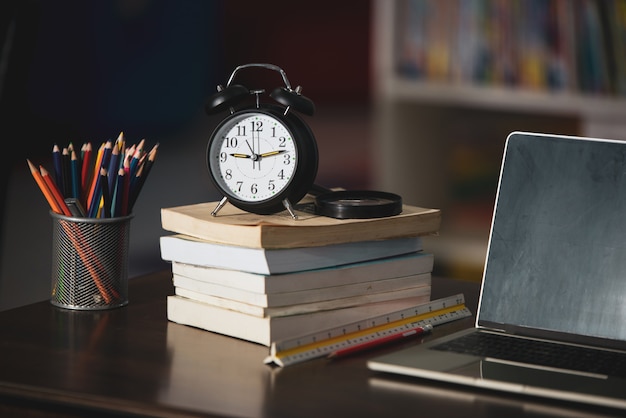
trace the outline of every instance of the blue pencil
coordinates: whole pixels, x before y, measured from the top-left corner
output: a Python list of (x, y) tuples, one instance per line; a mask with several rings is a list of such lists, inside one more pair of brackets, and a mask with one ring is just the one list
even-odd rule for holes
[(63, 188), (63, 167), (61, 151), (58, 145), (54, 144), (52, 153), (54, 169), (54, 176), (55, 182), (58, 188), (62, 195), (65, 195), (65, 191)]
[(145, 144), (145, 139), (142, 139), (137, 146), (134, 152), (130, 161), (130, 172), (131, 178), (135, 176), (137, 171), (139, 162), (143, 154), (143, 148)]
[(97, 217), (98, 212), (100, 204), (100, 201), (102, 197), (102, 180), (103, 176), (99, 174), (96, 178), (96, 183), (94, 189), (94, 193), (93, 193), (91, 201), (89, 205), (88, 213), (88, 217), (93, 218)]
[(102, 168), (100, 172), (100, 176), (102, 177), (101, 182), (102, 189), (103, 211), (101, 216), (107, 218), (111, 218), (111, 200), (112, 202), (110, 191), (108, 184), (108, 174), (106, 169)]
[(109, 167), (108, 171), (109, 175), (109, 189), (112, 195), (115, 185), (115, 181), (117, 177), (117, 172), (121, 166), (120, 161), (120, 156), (124, 147), (124, 132), (120, 132), (119, 136), (118, 136), (113, 145), (113, 149), (111, 152), (111, 159), (109, 162)]
[(115, 189), (113, 193), (112, 206), (111, 217), (118, 217), (122, 215), (122, 211), (125, 177), (125, 170), (122, 168), (120, 168), (117, 174)]
[(104, 145), (102, 157), (100, 164), (100, 165), (94, 173), (94, 175), (98, 175), (96, 174), (99, 173), (101, 168), (104, 168), (108, 170), (111, 157), (113, 145), (111, 140), (107, 140)]
[(158, 149), (160, 144), (158, 143), (153, 146), (146, 159), (138, 172), (139, 177), (137, 178), (135, 184), (131, 187), (129, 204), (129, 211), (132, 211), (137, 198), (142, 188), (145, 181), (149, 174), (153, 164), (157, 156)]

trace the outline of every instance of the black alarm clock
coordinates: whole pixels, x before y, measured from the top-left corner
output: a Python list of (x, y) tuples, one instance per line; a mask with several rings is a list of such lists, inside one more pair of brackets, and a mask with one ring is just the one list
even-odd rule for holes
[[(220, 84), (215, 94), (208, 99), (205, 109), (210, 115), (227, 109), (229, 113), (216, 127), (209, 138), (206, 153), (207, 165), (211, 181), (224, 196), (212, 212), (213, 217), (228, 202), (245, 211), (263, 215), (276, 213), (286, 209), (293, 218), (297, 218), (292, 206), (303, 198), (312, 187), (317, 174), (319, 158), (317, 144), (313, 133), (309, 127), (295, 112), (313, 116), (315, 107), (312, 101), (301, 94), (301, 87), (292, 88), (284, 71), (275, 64), (254, 63), (239, 66), (233, 71), (225, 87)], [(265, 91), (261, 89), (252, 90), (240, 84), (232, 84), (237, 72), (252, 67), (256, 67), (276, 71), (281, 75), (284, 85), (276, 88), (269, 95), (274, 103), (262, 103), (261, 99)], [(253, 104), (236, 109), (246, 98), (253, 98)]]

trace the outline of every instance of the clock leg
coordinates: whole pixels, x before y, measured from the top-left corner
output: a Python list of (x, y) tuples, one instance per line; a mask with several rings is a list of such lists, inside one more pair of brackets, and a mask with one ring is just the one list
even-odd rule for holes
[(298, 219), (298, 217), (293, 208), (289, 200), (288, 199), (284, 199), (283, 202), (282, 202), (286, 209), (290, 214), (293, 219)]
[(216, 216), (219, 210), (226, 204), (228, 200), (227, 197), (223, 197), (218, 204), (211, 213), (212, 216)]

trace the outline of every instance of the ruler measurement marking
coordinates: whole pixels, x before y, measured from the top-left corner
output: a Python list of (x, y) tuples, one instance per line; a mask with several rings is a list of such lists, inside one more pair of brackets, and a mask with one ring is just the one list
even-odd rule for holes
[(384, 337), (388, 334), (398, 332), (418, 326), (435, 325), (471, 315), (470, 311), (465, 307), (463, 294), (438, 300), (422, 305), (335, 328), (311, 335), (276, 343), (271, 346), (271, 355), (266, 359), (266, 363), (273, 361), (282, 366), (322, 356), (331, 352), (357, 344)]
[(416, 320), (416, 317), (444, 309), (449, 306), (455, 307), (464, 304), (464, 300), (463, 295), (457, 295), (414, 307), (409, 308), (396, 312), (345, 325), (335, 328), (306, 336), (301, 337), (276, 343), (276, 350), (282, 352), (298, 347), (304, 347), (324, 341), (328, 341), (337, 338), (342, 338), (347, 335), (359, 332), (371, 332), (373, 328), (377, 326), (376, 321), (387, 318), (387, 322), (379, 325), (384, 326), (391, 322), (396, 322), (405, 319), (409, 322)]

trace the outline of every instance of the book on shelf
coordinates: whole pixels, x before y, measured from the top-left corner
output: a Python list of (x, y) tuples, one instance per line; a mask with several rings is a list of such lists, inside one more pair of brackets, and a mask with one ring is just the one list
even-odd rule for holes
[(306, 198), (294, 207), (299, 219), (294, 220), (286, 211), (271, 215), (261, 215), (245, 212), (229, 204), (225, 205), (216, 216), (212, 216), (211, 212), (219, 202), (209, 202), (161, 209), (161, 225), (164, 230), (218, 243), (266, 249), (322, 246), (350, 242), (368, 241), (435, 234), (439, 229), (441, 218), (440, 210), (404, 205), (401, 213), (391, 217), (360, 219), (337, 219), (314, 214), (310, 198)]
[(270, 294), (262, 294), (244, 291), (239, 289), (198, 281), (181, 276), (172, 276), (176, 294), (222, 307), (260, 316), (283, 316), (325, 310), (342, 308), (406, 297), (421, 296), (430, 296), (431, 276), (430, 272), (415, 275), (373, 282), (331, 287), (301, 291)]
[(278, 274), (259, 274), (236, 270), (202, 266), (171, 261), (172, 274), (219, 285), (227, 286), (256, 293), (270, 294), (288, 292), (293, 292), (344, 285), (348, 285), (411, 275), (415, 274), (432, 272), (434, 264), (434, 257), (432, 253), (420, 251), (401, 255), (331, 267)]
[[(610, 9), (608, 15), (613, 17), (610, 20), (610, 37), (613, 43), (613, 50), (618, 51), (626, 51), (626, 2), (622, 1), (614, 1), (609, 4)], [(616, 83), (616, 91), (618, 95), (626, 96), (626, 54), (622, 53), (613, 55)]]
[(213, 305), (176, 295), (169, 295), (167, 299), (167, 316), (169, 321), (261, 344), (269, 347), (272, 342), (281, 341), (306, 335), (362, 320), (413, 307), (426, 302), (419, 296), (374, 303), (347, 308), (319, 311), (298, 315), (260, 317)]
[(380, 240), (347, 242), (322, 246), (299, 248), (277, 248), (273, 249), (255, 248), (232, 245), (227, 245), (204, 240), (181, 234), (160, 236), (161, 258), (166, 261), (176, 261), (182, 263), (221, 268), (239, 270), (261, 274), (275, 274), (316, 269), (347, 264), (417, 252), (422, 250), (422, 242), (421, 237), (417, 236)]
[(419, 79), (435, 83), (443, 81), (480, 86), (514, 87), (535, 91), (560, 91), (587, 94), (624, 95), (624, 66), (620, 75), (620, 60), (624, 59), (623, 41), (626, 22), (623, 1), (590, 0), (571, 2), (559, 0), (510, 2), (495, 0), (476, 2), (414, 0), (397, 2), (397, 11), (394, 23), (395, 67), (400, 78)]

